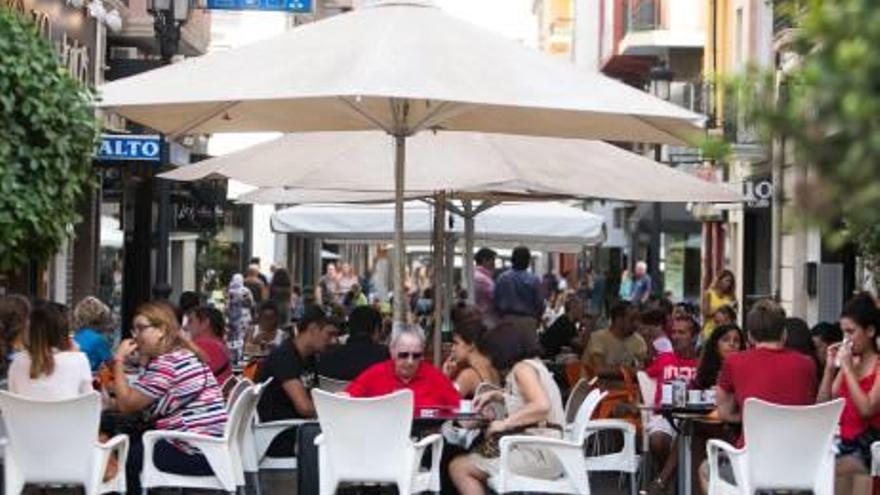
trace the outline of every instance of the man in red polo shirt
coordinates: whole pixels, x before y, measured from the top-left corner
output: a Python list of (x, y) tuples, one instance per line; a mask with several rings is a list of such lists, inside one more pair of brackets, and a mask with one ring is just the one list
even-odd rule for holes
[(407, 325), (393, 332), (389, 348), (391, 359), (378, 363), (368, 368), (349, 384), (345, 391), (353, 397), (373, 397), (389, 394), (402, 389), (413, 390), (415, 411), (418, 416), (421, 409), (432, 408), (458, 408), (460, 397), (452, 382), (436, 367), (424, 360), (425, 335), (417, 325)]

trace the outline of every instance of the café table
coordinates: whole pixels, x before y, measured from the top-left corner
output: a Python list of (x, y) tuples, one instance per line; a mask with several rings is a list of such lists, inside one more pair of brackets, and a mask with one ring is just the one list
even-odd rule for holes
[(642, 406), (643, 409), (647, 409), (666, 418), (679, 434), (679, 439), (677, 477), (678, 495), (692, 495), (692, 452), (693, 428), (695, 421), (708, 421), (707, 415), (715, 409), (714, 404), (700, 403), (689, 403), (681, 406), (668, 405), (652, 406)]

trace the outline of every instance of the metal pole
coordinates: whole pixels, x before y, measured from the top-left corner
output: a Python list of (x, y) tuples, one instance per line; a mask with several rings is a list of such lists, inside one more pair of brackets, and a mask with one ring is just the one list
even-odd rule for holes
[(439, 366), (441, 362), (442, 331), (444, 310), (446, 299), (446, 271), (452, 268), (445, 264), (445, 251), (447, 247), (445, 241), (445, 193), (441, 191), (435, 194), (434, 201), (433, 253), (433, 283), (434, 287), (433, 294), (433, 328), (432, 332), (433, 348), (433, 359), (435, 364)]
[(406, 322), (407, 314), (407, 303), (404, 292), (404, 281), (406, 274), (406, 258), (404, 236), (404, 219), (403, 198), (405, 174), (406, 144), (404, 135), (394, 135), (395, 147), (395, 219), (394, 242), (395, 257), (393, 267), (393, 271), (395, 283), (394, 293), (393, 319), (395, 324), (401, 324)]
[[(170, 228), (170, 189), (168, 181), (154, 176), (158, 205), (157, 211), (156, 244), (156, 261), (155, 284), (157, 286), (167, 284), (168, 276), (168, 259)], [(164, 136), (161, 136), (161, 157), (160, 170), (169, 164), (169, 154), (170, 142), (167, 141)]]
[(473, 305), (475, 300), (474, 287), (474, 278), (475, 268), (473, 259), (475, 227), (475, 217), (472, 200), (467, 199), (462, 202), (464, 210), (464, 250), (463, 257), (464, 277), (465, 287), (468, 292), (468, 304)]

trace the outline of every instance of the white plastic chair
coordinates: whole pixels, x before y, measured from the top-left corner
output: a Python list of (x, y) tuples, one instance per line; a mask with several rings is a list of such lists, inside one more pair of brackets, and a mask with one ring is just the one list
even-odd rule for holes
[[(371, 398), (353, 398), (332, 394), (316, 389), (312, 393), (322, 432), (315, 440), (318, 450), (320, 481), (320, 495), (332, 495), (340, 482), (367, 483), (391, 483), (397, 486), (399, 493), (406, 494), (428, 491), (440, 492), (439, 465), (443, 442), (442, 435), (432, 434), (414, 443), (410, 437), (414, 406), (413, 393), (409, 390), (402, 390), (386, 396)], [(420, 469), (423, 454), (428, 446), (432, 447), (431, 467), (427, 472)]]
[(228, 404), (232, 402), (227, 399), (230, 397), (231, 392), (241, 381), (239, 377), (233, 374), (228, 377), (223, 383), (220, 388), (222, 395)]
[(637, 477), (639, 458), (636, 452), (636, 428), (629, 422), (617, 419), (591, 419), (595, 410), (608, 393), (594, 389), (586, 398), (577, 413), (574, 422), (566, 433), (569, 440), (584, 445), (591, 437), (603, 432), (615, 431), (620, 433), (623, 439), (623, 444), (620, 450), (608, 453), (587, 454), (585, 458), (586, 471), (628, 473), (630, 478), (629, 482), (631, 495), (637, 492)]
[(245, 390), (249, 388), (254, 386), (254, 382), (247, 378), (244, 378), (239, 380), (231, 387), (227, 396), (226, 397), (226, 402), (229, 409), (243, 392)]
[[(253, 387), (248, 387), (239, 396), (230, 409), (223, 436), (217, 437), (187, 432), (166, 430), (154, 430), (146, 432), (143, 436), (143, 466), (141, 474), (141, 484), (145, 494), (149, 488), (164, 487), (197, 488), (220, 490), (232, 493), (236, 492), (237, 487), (245, 485), (240, 449), (244, 433), (242, 430), (248, 426), (247, 420), (256, 406), (257, 394)], [(213, 471), (213, 476), (188, 476), (169, 473), (158, 470), (153, 463), (153, 453), (156, 442), (161, 440), (172, 441), (182, 441), (200, 450), (207, 460)]]
[(649, 451), (650, 445), (648, 435), (647, 426), (651, 420), (655, 413), (646, 407), (654, 405), (656, 394), (657, 381), (652, 378), (644, 371), (637, 371), (636, 375), (642, 401), (643, 408), (640, 410), (641, 434), (641, 445), (640, 449), (643, 466), (643, 479), (647, 479), (651, 474), (651, 456)]
[[(488, 480), (489, 485), (496, 493), (521, 492), (537, 492), (587, 495), (590, 493), (584, 449), (586, 425), (598, 405), (608, 393), (594, 388), (584, 398), (573, 421), (565, 430), (561, 439), (528, 435), (513, 435), (502, 437), (499, 443), (500, 449), (499, 472)], [(537, 448), (556, 456), (563, 466), (563, 476), (555, 479), (548, 479), (533, 477), (513, 472), (509, 466), (509, 453), (513, 447)]]
[(581, 377), (571, 389), (564, 408), (566, 425), (569, 425), (573, 423), (582, 403), (590, 392), (589, 388), (589, 384), (587, 380)]
[[(545, 493), (590, 495), (590, 489), (582, 443), (574, 440), (528, 435), (509, 435), (501, 438), (499, 442), (500, 449), (499, 472), (488, 479), (488, 484), (496, 493), (503, 494), (513, 492), (538, 492)], [(513, 448), (538, 448), (555, 456), (561, 463), (563, 470), (562, 476), (554, 479), (536, 478), (511, 471), (509, 457)]]
[[(708, 441), (707, 450), (710, 473), (708, 495), (733, 494), (753, 494), (757, 490), (808, 490), (817, 495), (832, 495), (834, 491), (834, 457), (832, 448), (833, 435), (844, 405), (843, 399), (810, 406), (785, 406), (773, 404), (754, 398), (746, 399), (743, 409), (743, 429), (746, 447), (739, 450), (725, 442), (715, 439)], [(730, 484), (719, 476), (719, 455), (722, 451), (730, 461), (736, 485)]]
[(341, 380), (328, 377), (322, 375), (318, 375), (318, 388), (325, 391), (329, 392), (334, 393), (342, 392), (348, 386), (350, 382), (345, 380)]
[[(262, 422), (259, 416), (259, 412), (255, 411), (252, 417), (251, 428), (247, 442), (253, 446), (254, 455), (253, 459), (245, 459), (246, 472), (253, 473), (260, 469), (279, 470), (293, 470), (297, 468), (297, 460), (295, 456), (285, 457), (270, 457), (266, 455), (271, 444), (278, 435), (291, 428), (300, 426), (309, 423), (314, 423), (315, 419), (287, 419)], [(261, 384), (260, 395), (274, 378), (270, 377)], [(255, 470), (254, 463), (257, 466)]]
[[(105, 443), (96, 443), (100, 422), (101, 400), (97, 391), (73, 399), (57, 401), (44, 401), (31, 399), (0, 391), (0, 407), (7, 430), (7, 442), (5, 446), (5, 494), (10, 495), (19, 495), (26, 483), (45, 485), (82, 485), (86, 495), (93, 495), (115, 491), (124, 492), (126, 484), (125, 469), (130, 439), (125, 435), (118, 435)], [(106, 482), (102, 482), (109, 457), (113, 451), (117, 453), (119, 468), (116, 476)]]
[(261, 488), (259, 474), (260, 463), (257, 454), (256, 442), (254, 432), (254, 424), (257, 413), (256, 408), (259, 401), (266, 388), (273, 379), (272, 376), (265, 381), (253, 386), (251, 389), (256, 396), (253, 406), (246, 414), (238, 442), (241, 455), (242, 466), (246, 483), (248, 475), (252, 477), (257, 495), (261, 494)]

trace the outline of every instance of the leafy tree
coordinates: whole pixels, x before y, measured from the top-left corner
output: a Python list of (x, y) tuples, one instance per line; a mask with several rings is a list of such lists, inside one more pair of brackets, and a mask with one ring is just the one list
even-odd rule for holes
[(0, 7), (0, 53), (4, 54), (0, 68), (0, 198), (0, 270), (7, 270), (22, 266), (30, 260), (44, 261), (59, 249), (72, 224), (78, 220), (76, 208), (79, 197), (93, 185), (91, 161), (98, 130), (92, 105), (93, 93), (72, 78), (62, 66), (47, 41), (40, 37), (32, 23), (19, 14)]
[[(810, 167), (807, 181), (797, 185), (796, 208), (804, 218), (830, 231), (837, 229), (835, 238), (855, 241), (869, 262), (873, 260), (875, 273), (880, 270), (880, 176), (880, 13), (875, 0), (790, 0), (775, 2), (773, 6), (793, 21), (791, 49), (794, 58), (784, 58), (792, 68), (786, 71), (781, 81), (767, 72), (752, 70), (734, 85), (741, 108), (750, 122), (756, 124), (763, 137), (768, 139), (782, 137), (794, 152), (798, 166)], [(841, 236), (841, 219), (846, 227)]]

